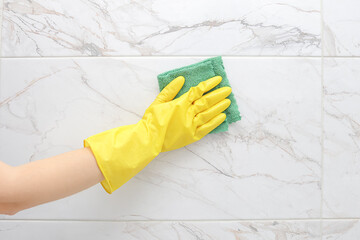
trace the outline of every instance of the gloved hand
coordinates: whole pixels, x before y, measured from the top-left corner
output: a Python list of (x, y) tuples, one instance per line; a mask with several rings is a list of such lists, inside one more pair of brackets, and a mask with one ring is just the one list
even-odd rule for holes
[(101, 183), (105, 190), (110, 194), (138, 173), (153, 159), (161, 152), (172, 150), (179, 148), (199, 140), (214, 129), (224, 121), (226, 116), (223, 112), (231, 103), (229, 99), (225, 99), (231, 92), (231, 87), (223, 87), (203, 95), (221, 82), (222, 78), (219, 76), (214, 77), (202, 82), (177, 99), (173, 100), (182, 87), (185, 81), (184, 77), (180, 76), (175, 79), (163, 89), (153, 102), (146, 110), (142, 118), (138, 123), (114, 128), (92, 136), (84, 140), (84, 147), (89, 147), (92, 151), (96, 159), (97, 163), (105, 178)]

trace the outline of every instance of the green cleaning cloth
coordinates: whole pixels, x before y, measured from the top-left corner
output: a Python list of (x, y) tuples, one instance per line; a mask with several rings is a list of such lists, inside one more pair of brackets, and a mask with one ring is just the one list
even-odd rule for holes
[[(168, 71), (158, 75), (158, 80), (160, 91), (170, 83), (174, 79), (179, 76), (183, 76), (185, 79), (184, 85), (180, 91), (175, 98), (177, 98), (188, 91), (190, 88), (197, 85), (201, 82), (218, 75), (222, 77), (222, 81), (216, 87), (209, 91), (210, 92), (214, 90), (222, 87), (227, 86), (231, 87), (224, 68), (223, 63), (221, 56), (217, 56), (219, 57), (210, 58), (203, 61), (176, 69)], [(227, 98), (231, 100), (231, 104), (224, 112), (227, 116), (225, 121), (212, 131), (211, 133), (223, 132), (228, 130), (228, 124), (241, 120), (240, 114), (233, 92)]]

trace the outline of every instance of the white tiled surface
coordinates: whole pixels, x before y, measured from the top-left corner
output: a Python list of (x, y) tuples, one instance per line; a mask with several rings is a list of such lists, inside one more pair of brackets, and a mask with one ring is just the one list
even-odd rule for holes
[(360, 1), (356, 0), (323, 0), (323, 10), (324, 24), (323, 28), (324, 34), (324, 54), (328, 56), (360, 56), (360, 13)]
[(325, 59), (324, 64), (324, 172), (324, 216), (329, 217), (353, 217), (360, 218), (360, 104), (360, 59), (337, 58), (333, 59)]
[(322, 227), (323, 237), (324, 240), (355, 240), (359, 239), (360, 233), (360, 223), (359, 219), (353, 219), (351, 220), (331, 220), (324, 222)]
[(321, 30), (320, 15), (320, 2), (312, 0), (276, 0), (260, 0), (244, 1), (232, 0), (226, 1), (206, 0), (194, 1), (190, 0), (176, 1), (157, 0), (153, 1), (134, 1), (130, 0), (122, 1), (82, 1), (64, 0), (60, 1), (46, 0), (33, 1), (21, 0), (4, 0), (3, 38), (8, 40), (3, 43), (2, 52), (3, 56), (46, 56), (151, 55), (210, 55), (217, 54), (240, 55), (320, 55)]
[[(26, 233), (30, 232), (39, 239), (50, 239), (54, 240), (73, 239), (85, 239), (89, 240), (108, 239), (120, 239), (135, 240), (139, 239), (156, 240), (181, 239), (191, 240), (204, 239), (202, 240), (223, 239), (249, 239), (253, 240), (274, 239), (320, 240), (321, 227), (319, 221), (278, 221), (220, 222), (193, 222), (189, 221), (175, 222), (92, 222), (65, 221), (67, 222), (16, 221), (8, 222), (4, 224), (0, 220), (0, 231), (3, 230), (3, 237), (7, 239), (29, 239)], [(45, 227), (48, 231), (43, 231)]]
[(136, 122), (158, 92), (156, 76), (161, 72), (196, 62), (213, 55), (222, 55), (227, 72), (243, 118), (240, 122), (230, 125), (229, 132), (206, 136), (200, 141), (185, 148), (160, 155), (139, 174), (110, 196), (98, 185), (73, 196), (21, 212), (13, 216), (0, 215), (0, 239), (139, 239), (326, 239), (355, 240), (360, 238), (360, 134), (360, 73), (358, 15), (359, 4), (357, 0), (336, 1), (332, 0), (278, 1), (270, 0), (240, 1), (149, 1), (16, 1), (4, 0), (2, 25), (0, 72), (0, 160), (13, 165), (18, 165), (81, 147), (85, 137), (113, 127)]
[[(241, 123), (232, 125), (228, 133), (212, 135), (183, 149), (163, 154), (153, 162), (131, 182), (108, 198), (94, 189), (44, 207), (18, 213), (19, 218), (130, 219), (192, 219), (303, 218), (320, 216), (320, 178), (321, 152), (320, 139), (321, 131), (320, 116), (321, 102), (320, 59), (275, 59), (225, 58), (224, 62), (236, 96), (244, 117)], [(189, 58), (132, 58), (110, 59), (106, 58), (52, 59), (2, 59), (2, 79), (12, 79), (12, 81), (3, 81), (1, 86), (0, 131), (0, 155), (9, 157), (5, 162), (21, 164), (29, 160), (39, 159), (80, 147), (83, 138), (107, 129), (137, 121), (158, 92), (156, 74), (176, 66), (186, 65), (201, 60)], [(19, 154), (13, 154), (14, 145), (26, 150)], [(101, 211), (88, 211), (102, 204)], [(20, 65), (22, 69), (20, 74), (16, 70)], [(87, 198), (87, 204), (82, 203)]]

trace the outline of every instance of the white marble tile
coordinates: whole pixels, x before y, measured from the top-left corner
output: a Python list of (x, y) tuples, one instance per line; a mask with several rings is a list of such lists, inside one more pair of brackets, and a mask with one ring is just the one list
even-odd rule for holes
[(147, 1), (118, 1), (114, 0), (102, 1), (79, 1), (65, 0), (61, 1), (43, 0), (32, 1), (20, 0), (4, 0), (3, 43), (2, 52), (4, 56), (66, 56), (101, 55), (105, 56), (116, 55), (236, 55), (321, 55), (320, 38), (321, 27), (320, 14), (320, 0), (264, 0), (242, 1), (233, 0), (227, 1), (206, 0), (196, 1), (188, 0), (173, 2), (163, 0)]
[(360, 235), (360, 221), (359, 219), (357, 219), (352, 220), (332, 220), (324, 221), (323, 224), (323, 228), (322, 232), (323, 238), (321, 239), (328, 240), (355, 240), (359, 239)]
[[(2, 20), (3, 16), (2, 18), (3, 12), (3, 1), (0, 1), (0, 33), (1, 35), (2, 24)], [(1, 50), (2, 42), (2, 38), (0, 34), (0, 58), (2, 54)]]
[(324, 64), (324, 158), (324, 217), (360, 217), (360, 110), (359, 106), (360, 98), (360, 59), (338, 58), (333, 59), (325, 59)]
[(340, 1), (336, 0), (323, 0), (323, 13), (324, 23), (323, 27), (324, 37), (324, 54), (328, 56), (360, 56), (360, 30), (359, 32), (360, 24), (360, 1), (356, 0), (344, 0)]
[[(231, 125), (229, 132), (209, 135), (200, 141), (182, 149), (162, 154), (134, 178), (111, 195), (106, 194), (99, 184), (74, 196), (21, 212), (14, 216), (2, 216), (2, 218), (75, 219), (229, 219), (316, 218), (320, 216), (320, 155), (320, 137), (321, 133), (320, 120), (321, 107), (320, 60), (314, 59), (281, 58), (277, 59), (230, 58), (223, 60), (243, 117), (242, 121)], [(201, 58), (150, 58), (3, 59), (1, 63), (0, 110), (0, 155), (5, 162), (15, 165), (47, 157), (81, 147), (83, 139), (91, 135), (117, 126), (136, 122), (158, 93), (156, 75), (170, 69), (197, 62)]]
[(278, 240), (282, 239), (287, 240), (320, 240), (320, 223), (316, 221), (283, 221), (243, 222), (176, 222), (105, 222), (59, 221), (0, 221), (0, 238), (9, 240), (22, 239), (26, 239), (30, 236), (36, 236), (36, 240), (50, 239), (55, 240), (78, 239), (96, 240), (101, 239), (116, 240), (114, 239), (133, 240), (143, 239), (150, 240), (163, 240), (174, 239), (195, 240), (199, 239), (206, 240), (224, 239), (231, 240), (243, 239), (260, 240)]

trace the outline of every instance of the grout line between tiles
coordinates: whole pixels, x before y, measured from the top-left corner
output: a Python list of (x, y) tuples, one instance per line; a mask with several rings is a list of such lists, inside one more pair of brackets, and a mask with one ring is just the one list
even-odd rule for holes
[[(320, 110), (321, 120), (321, 137), (320, 141), (321, 147), (321, 178), (320, 180), (321, 184), (320, 211), (320, 218), (323, 219), (323, 212), (324, 190), (324, 36), (323, 13), (324, 15), (323, 8), (323, 1), (325, 0), (320, 0), (320, 16), (321, 38), (321, 89), (321, 106)], [(321, 240), (323, 240), (323, 220), (321, 220), (320, 223), (320, 232)]]
[(215, 222), (292, 222), (314, 222), (319, 221), (317, 222), (328, 221), (360, 221), (360, 218), (319, 218), (297, 219), (293, 219), (288, 219), (232, 219), (170, 219), (148, 220), (109, 220), (105, 219), (101, 220), (101, 219), (97, 220), (93, 219), (0, 219), (0, 223), (3, 222), (19, 222), (23, 221), (32, 222), (104, 222), (125, 223), (148, 222), (210, 222), (208, 223)]
[(220, 55), (185, 55), (187, 56), (179, 55), (169, 55), (159, 56), (161, 55), (155, 56), (154, 55), (148, 56), (136, 56), (132, 55), (110, 56), (46, 56), (42, 57), (34, 56), (28, 56), (12, 57), (6, 56), (1, 58), (5, 59), (47, 59), (45, 58), (54, 59), (60, 59), (85, 58), (93, 58), (91, 59), (100, 58), (153, 58), (208, 58), (217, 56), (221, 56), (225, 58), (265, 58), (263, 59), (273, 58), (321, 58), (321, 56), (268, 56), (264, 56), (242, 55), (224, 55), (218, 54)]
[(114, 58), (112, 59), (131, 58), (137, 59), (143, 58), (141, 59), (148, 58), (184, 58), (182, 59), (189, 58), (208, 58), (216, 56), (221, 56), (224, 58), (232, 59), (237, 58), (246, 58), (251, 59), (249, 58), (260, 59), (269, 59), (273, 58), (278, 59), (316, 59), (337, 58), (339, 59), (344, 58), (348, 58), (355, 59), (360, 58), (360, 56), (261, 56), (241, 55), (237, 56), (229, 55), (223, 55), (196, 55), (180, 56), (176, 55), (158, 56), (134, 56), (130, 55), (114, 56), (50, 56), (38, 57), (34, 56), (20, 57), (5, 57), (0, 55), (0, 59), (15, 59), (13, 60), (20, 59), (74, 59), (76, 58), (91, 59)]

